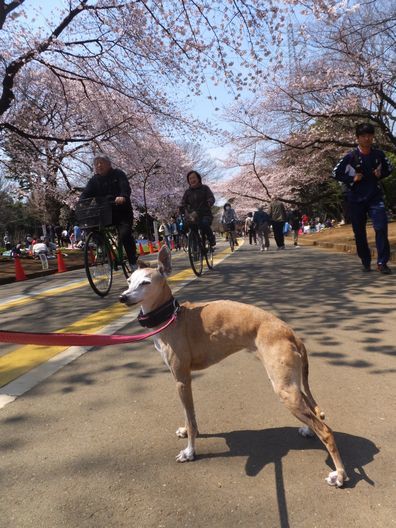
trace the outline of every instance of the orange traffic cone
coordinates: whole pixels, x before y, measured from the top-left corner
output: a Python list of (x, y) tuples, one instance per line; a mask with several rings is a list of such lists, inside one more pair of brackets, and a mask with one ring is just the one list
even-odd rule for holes
[(19, 257), (17, 255), (14, 260), (15, 260), (15, 280), (18, 281), (26, 280), (28, 278), (27, 277), (24, 271)]
[(139, 255), (143, 255), (145, 254), (141, 243), (139, 243)]
[(63, 256), (60, 250), (59, 249), (57, 253), (57, 257), (58, 271), (59, 273), (66, 272), (67, 270), (63, 257)]
[(148, 244), (149, 249), (149, 253), (152, 254), (154, 253), (154, 250), (152, 241), (149, 241)]

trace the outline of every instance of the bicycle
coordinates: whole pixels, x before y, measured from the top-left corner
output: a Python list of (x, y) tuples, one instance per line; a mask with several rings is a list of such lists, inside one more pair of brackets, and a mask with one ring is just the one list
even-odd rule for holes
[[(117, 229), (111, 225), (112, 221), (112, 204), (108, 203), (101, 205), (91, 205), (91, 200), (83, 200), (76, 211), (78, 220), (82, 229), (90, 231), (86, 237), (84, 248), (84, 265), (89, 284), (95, 293), (104, 298), (109, 292), (111, 288), (113, 279), (113, 272), (121, 268), (126, 278), (131, 275), (132, 270), (121, 242), (118, 237)], [(89, 206), (84, 206), (84, 202), (89, 202)]]
[(224, 226), (224, 230), (228, 235), (228, 241), (230, 246), (231, 252), (233, 252), (235, 247), (236, 244), (237, 246), (237, 239), (235, 233), (235, 228), (233, 223), (229, 224), (225, 224)]
[(207, 237), (203, 234), (201, 229), (199, 229), (197, 224), (191, 224), (187, 239), (188, 237), (188, 254), (191, 267), (196, 276), (201, 276), (203, 269), (204, 256), (209, 269), (213, 269), (214, 251)]

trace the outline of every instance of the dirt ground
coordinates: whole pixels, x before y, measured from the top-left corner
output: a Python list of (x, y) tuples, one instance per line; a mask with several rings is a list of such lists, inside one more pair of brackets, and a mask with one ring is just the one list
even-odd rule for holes
[[(337, 251), (341, 251), (351, 253), (356, 253), (355, 242), (351, 225), (345, 225), (330, 229), (326, 229), (318, 233), (302, 235), (299, 238), (299, 245), (316, 245)], [(391, 261), (396, 262), (396, 222), (391, 222), (388, 227), (388, 236), (391, 248)], [(368, 225), (367, 230), (368, 241), (374, 255), (375, 251), (375, 233), (371, 225)]]
[[(31, 257), (22, 257), (20, 260), (25, 275), (30, 278), (43, 276), (58, 272), (58, 264), (57, 257), (48, 260), (49, 268), (48, 270), (43, 270), (39, 259), (34, 259)], [(15, 281), (15, 261), (11, 258), (4, 258), (0, 257), (0, 285), (9, 283)], [(83, 267), (83, 251), (76, 251), (74, 252), (62, 253), (64, 263), (68, 271), (82, 267)]]
[[(308, 237), (310, 240), (314, 240), (338, 243), (349, 243), (354, 244), (354, 237), (351, 225), (346, 225), (342, 226), (338, 226), (337, 228), (327, 229), (319, 233), (301, 236), (301, 241)], [(391, 246), (396, 250), (396, 222), (391, 222), (388, 226), (388, 235)], [(368, 240), (370, 244), (375, 244), (375, 234), (371, 225), (368, 225), (367, 232)]]

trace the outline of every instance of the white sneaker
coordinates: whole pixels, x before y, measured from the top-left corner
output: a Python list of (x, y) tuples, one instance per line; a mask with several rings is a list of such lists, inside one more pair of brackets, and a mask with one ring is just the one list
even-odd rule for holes
[(264, 250), (264, 248), (260, 248), (260, 252), (263, 252)]
[(269, 249), (270, 248), (266, 247), (265, 246), (264, 251), (268, 251)]

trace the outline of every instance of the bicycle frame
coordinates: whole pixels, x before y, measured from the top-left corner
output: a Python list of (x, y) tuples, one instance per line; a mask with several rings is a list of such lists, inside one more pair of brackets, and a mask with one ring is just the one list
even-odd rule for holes
[(118, 235), (116, 232), (116, 228), (108, 227), (96, 230), (102, 234), (104, 238), (111, 255), (112, 265), (115, 270), (121, 264), (123, 260), (123, 249), (121, 241), (118, 239)]
[(131, 275), (131, 268), (127, 260), (124, 256), (122, 243), (117, 236), (115, 227), (96, 227), (91, 230), (86, 239), (86, 246), (84, 250), (84, 260), (88, 281), (94, 292), (101, 297), (107, 296), (111, 288), (113, 276), (113, 271), (117, 271), (121, 267), (126, 279)]
[(208, 268), (213, 270), (213, 251), (206, 236), (198, 226), (197, 224), (191, 224), (188, 236), (188, 251), (191, 267), (194, 273), (198, 276), (202, 275), (203, 265), (203, 259), (205, 258)]

